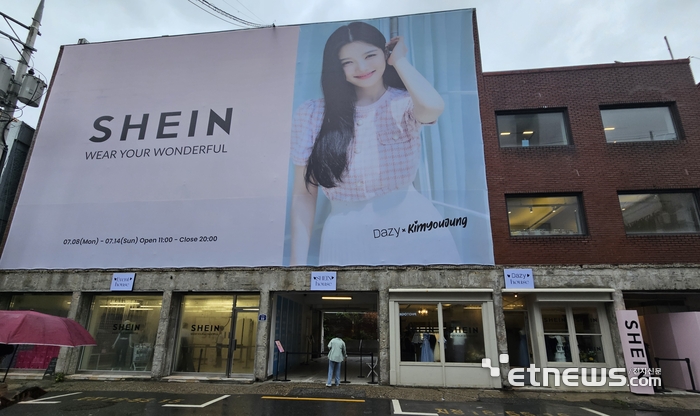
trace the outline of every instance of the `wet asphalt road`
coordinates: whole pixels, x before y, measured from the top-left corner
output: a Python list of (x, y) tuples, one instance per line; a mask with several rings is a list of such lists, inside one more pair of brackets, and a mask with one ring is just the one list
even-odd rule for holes
[(205, 395), (201, 394), (175, 395), (167, 393), (111, 392), (52, 392), (36, 400), (13, 405), (0, 411), (0, 416), (31, 415), (101, 416), (158, 415), (225, 415), (248, 416), (349, 416), (382, 415), (430, 416), (453, 415), (489, 416), (499, 415), (508, 416), (616, 416), (694, 415), (700, 413), (692, 411), (652, 412), (616, 409), (588, 404), (580, 406), (541, 401), (527, 400), (512, 404), (476, 402), (469, 403), (425, 402), (402, 400), (322, 397), (295, 397), (244, 395)]

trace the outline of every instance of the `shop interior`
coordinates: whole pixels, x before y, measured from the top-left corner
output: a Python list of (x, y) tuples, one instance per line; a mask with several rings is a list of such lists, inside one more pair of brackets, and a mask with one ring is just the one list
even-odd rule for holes
[[(280, 292), (273, 296), (274, 322), (272, 332), (270, 362), (268, 369), (273, 378), (285, 379), (285, 365), (287, 380), (310, 382), (326, 382), (328, 369), (327, 352), (327, 343), (335, 336), (340, 335), (346, 344), (348, 358), (341, 368), (341, 380), (344, 380), (347, 371), (347, 381), (354, 383), (371, 381), (371, 362), (374, 357), (375, 382), (378, 380), (378, 351), (377, 292)], [(285, 352), (280, 353), (275, 341), (279, 341)]]
[[(650, 368), (661, 369), (660, 373), (665, 389), (691, 390), (694, 383), (696, 391), (700, 389), (700, 350), (697, 346), (700, 342), (700, 292), (686, 291), (680, 292), (676, 291), (652, 292), (624, 292), (625, 309), (637, 311), (640, 321), (644, 345)], [(691, 382), (691, 371), (694, 378)]]

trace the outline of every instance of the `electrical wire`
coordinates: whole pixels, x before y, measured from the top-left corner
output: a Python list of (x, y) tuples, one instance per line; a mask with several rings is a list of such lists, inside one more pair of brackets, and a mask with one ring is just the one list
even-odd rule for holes
[[(30, 67), (37, 73), (41, 76), (39, 78), (47, 84), (48, 84), (49, 81), (45, 74), (44, 74), (34, 66)], [(32, 60), (33, 62), (33, 59)]]
[(194, 1), (196, 0), (188, 0), (190, 3), (197, 7), (216, 18), (217, 18), (225, 22), (233, 25), (240, 28), (244, 28), (246, 27), (229, 21), (219, 16), (197, 4)]
[(206, 0), (193, 0), (200, 3), (215, 12), (232, 20), (246, 26), (255, 28), (264, 27), (264, 25), (259, 24), (247, 21), (231, 14), (217, 7), (208, 1)]
[[(253, 15), (253, 17), (259, 21), (263, 21), (256, 14), (249, 9), (242, 3), (240, 1), (236, 0), (236, 2), (240, 4), (244, 8)], [(240, 14), (246, 15), (245, 14), (239, 10), (234, 6), (232, 4), (225, 0), (221, 0), (225, 3), (230, 6)]]
[(3, 16), (6, 22), (12, 31), (18, 39), (20, 38), (19, 36), (10, 23), (7, 17)]
[[(19, 35), (16, 32), (6, 17), (3, 16), (3, 17), (6, 22), (8, 26), (12, 31), (15, 35), (17, 39), (20, 39)], [(14, 40), (10, 39), (13, 45), (21, 57), (22, 53), (17, 47)]]

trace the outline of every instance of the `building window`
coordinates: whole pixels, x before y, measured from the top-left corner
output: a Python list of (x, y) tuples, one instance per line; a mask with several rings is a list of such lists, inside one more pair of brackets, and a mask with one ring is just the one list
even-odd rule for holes
[(623, 194), (618, 195), (625, 228), (627, 234), (641, 234), (696, 233), (700, 232), (700, 219), (697, 199), (695, 193), (686, 192), (682, 193), (665, 193)]
[(401, 362), (440, 362), (443, 355), (445, 363), (481, 363), (482, 359), (486, 357), (482, 309), (484, 305), (480, 302), (476, 303), (463, 302), (445, 303), (432, 302), (423, 304), (409, 303), (399, 305), (399, 322), (401, 330)]
[[(62, 294), (42, 294), (27, 293), (23, 294), (12, 295), (8, 310), (31, 310), (55, 316), (66, 317), (68, 316), (71, 301), (71, 296)], [(4, 357), (0, 356), (0, 368), (7, 369), (11, 364), (14, 369), (46, 369), (50, 363), (52, 358), (58, 357), (60, 347), (48, 345), (18, 345), (13, 361), (13, 354), (9, 354)]]
[(79, 370), (128, 371), (150, 371), (159, 322), (162, 302), (162, 296), (152, 295), (96, 295), (92, 303), (89, 320), (87, 328), (96, 341), (97, 345), (84, 347)]
[(599, 316), (601, 312), (597, 306), (557, 306), (555, 307), (541, 307), (541, 311), (545, 351), (548, 362), (563, 363), (571, 363), (575, 365), (580, 365), (600, 363), (605, 363), (605, 357), (603, 339)]
[(678, 137), (674, 124), (670, 106), (658, 106), (656, 107), (628, 108), (600, 109), (607, 143), (615, 143), (649, 141), (661, 141), (676, 140)]
[(500, 147), (506, 147), (558, 146), (568, 145), (569, 141), (566, 122), (565, 111), (551, 111), (549, 112), (505, 113), (497, 114), (497, 121)]
[(546, 236), (569, 235), (585, 235), (585, 229), (581, 209), (580, 197), (573, 195), (568, 196), (506, 196), (510, 232), (510, 236)]

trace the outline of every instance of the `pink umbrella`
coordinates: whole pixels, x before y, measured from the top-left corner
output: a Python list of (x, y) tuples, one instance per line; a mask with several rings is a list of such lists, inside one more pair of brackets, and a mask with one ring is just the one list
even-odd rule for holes
[[(37, 345), (65, 346), (72, 347), (88, 345), (96, 345), (96, 342), (89, 332), (74, 320), (41, 313), (33, 311), (4, 311), (0, 312), (0, 344), (13, 344), (18, 345), (22, 344)], [(13, 359), (17, 349), (15, 348)], [(8, 372), (10, 366), (8, 363)]]
[(20, 344), (66, 346), (71, 347), (89, 345), (96, 345), (96, 341), (85, 328), (75, 321), (70, 319), (31, 311), (0, 311), (0, 343), (9, 344)]

